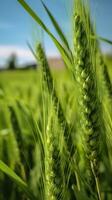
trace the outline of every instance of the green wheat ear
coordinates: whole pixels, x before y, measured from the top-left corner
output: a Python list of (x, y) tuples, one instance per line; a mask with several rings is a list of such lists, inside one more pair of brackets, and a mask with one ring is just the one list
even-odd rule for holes
[[(40, 43), (37, 48), (37, 58), (39, 65), (42, 69), (42, 72), (43, 80), (47, 89), (48, 89), (48, 92), (51, 97), (56, 116), (57, 116), (58, 121), (62, 131), (65, 145), (65, 150), (64, 155), (66, 158), (67, 159), (64, 168), (67, 168), (67, 171), (65, 172), (65, 181), (64, 181), (67, 188), (70, 192), (71, 194), (72, 186), (75, 182), (75, 178), (71, 180), (70, 180), (72, 176), (72, 172), (74, 174), (73, 170), (71, 168), (68, 170), (70, 163), (73, 158), (75, 150), (74, 145), (72, 140), (71, 129), (65, 117), (64, 112), (63, 110), (60, 102), (55, 89), (54, 86), (53, 79), (50, 70), (48, 62), (46, 56), (42, 47)], [(66, 174), (69, 170), (69, 178)], [(66, 196), (65, 193), (64, 195)]]
[(90, 28), (85, 28), (85, 23), (82, 19), (80, 15), (76, 13), (74, 18), (75, 26), (75, 36), (74, 40), (75, 50), (75, 66), (77, 82), (78, 82), (80, 91), (79, 103), (80, 107), (80, 111), (81, 115), (80, 116), (82, 137), (84, 138), (84, 144), (85, 142), (84, 148), (86, 156), (89, 162), (90, 168), (93, 167), (96, 175), (97, 177), (99, 173), (99, 161), (100, 147), (99, 149), (100, 143), (99, 144), (101, 132), (100, 130), (99, 113), (99, 103), (97, 94), (97, 90), (95, 76), (93, 68), (93, 65), (91, 57), (91, 53), (90, 45), (88, 37), (88, 29)]
[(44, 51), (40, 43), (37, 47), (37, 59), (39, 64), (42, 68), (43, 75), (43, 79), (45, 83), (49, 93), (52, 98), (53, 103), (55, 111), (57, 115), (59, 123), (63, 130), (64, 134), (65, 142), (66, 142), (67, 150), (71, 155), (73, 155), (75, 150), (74, 149), (74, 145), (73, 145), (71, 133), (69, 125), (65, 117), (64, 112), (63, 110), (60, 102), (55, 89), (54, 86), (53, 79), (51, 74), (49, 65)]
[(52, 116), (52, 112), (49, 117), (48, 124), (47, 123), (46, 138), (46, 142), (45, 159), (45, 182), (46, 198), (47, 200), (51, 199), (53, 200), (62, 199), (63, 193), (63, 180), (62, 175), (61, 160), (59, 147), (57, 142), (57, 138), (55, 135), (55, 128), (54, 124), (55, 124), (54, 120), (54, 116)]

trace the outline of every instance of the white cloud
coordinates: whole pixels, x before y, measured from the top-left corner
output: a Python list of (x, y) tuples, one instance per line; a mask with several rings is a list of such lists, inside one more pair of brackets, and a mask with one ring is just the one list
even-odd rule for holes
[[(16, 54), (18, 59), (19, 64), (30, 62), (35, 62), (35, 59), (32, 53), (29, 48), (20, 46), (18, 45), (0, 45), (0, 65), (3, 64), (5, 64), (7, 60), (12, 54)], [(50, 57), (60, 57), (60, 55), (58, 51), (54, 49), (46, 49), (47, 56)]]
[(101, 49), (104, 54), (108, 54), (112, 53), (112, 46), (105, 43), (101, 43), (100, 47), (101, 45)]
[(19, 62), (21, 63), (24, 62), (30, 62), (35, 61), (35, 60), (34, 56), (33, 56), (31, 51), (27, 48), (23, 48), (25, 47), (14, 45), (16, 46), (12, 45), (0, 45), (0, 58), (3, 62), (3, 60), (6, 61), (11, 54), (16, 54)]
[(53, 57), (60, 57), (60, 55), (58, 51), (59, 50), (51, 49), (46, 49), (46, 52), (47, 56), (52, 58)]

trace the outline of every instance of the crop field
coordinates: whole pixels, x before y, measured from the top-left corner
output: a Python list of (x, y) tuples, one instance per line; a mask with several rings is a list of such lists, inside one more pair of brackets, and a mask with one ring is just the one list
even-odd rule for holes
[(59, 69), (55, 69), (50, 66), (42, 43), (38, 42), (35, 50), (31, 49), (37, 61), (38, 65), (37, 69), (25, 70), (7, 70), (0, 72), (0, 200), (112, 200), (112, 81), (112, 62), (111, 57), (107, 57), (102, 54), (100, 47), (100, 39), (109, 44), (112, 42), (97, 35), (91, 20), (91, 16), (87, 5), (80, 0), (75, 0), (75, 5), (73, 13), (73, 49), (69, 44), (61, 28), (46, 5), (42, 2), (42, 4), (56, 31), (60, 39), (56, 39), (49, 29), (39, 17), (24, 0), (17, 0), (27, 12), (41, 27), (50, 37), (58, 49), (66, 67)]

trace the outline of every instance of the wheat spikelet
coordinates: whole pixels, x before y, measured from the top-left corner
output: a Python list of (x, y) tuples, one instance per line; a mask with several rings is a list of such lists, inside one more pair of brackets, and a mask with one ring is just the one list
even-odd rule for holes
[(90, 52), (89, 43), (87, 35), (87, 31), (85, 28), (84, 23), (79, 15), (76, 13), (74, 18), (75, 22), (75, 39), (74, 43), (75, 47), (75, 54), (76, 74), (77, 82), (79, 83), (80, 93), (80, 97), (79, 102), (81, 114), (80, 116), (81, 120), (81, 128), (82, 132), (85, 142), (84, 149), (87, 157), (90, 163), (92, 162), (94, 167), (95, 173), (98, 177), (99, 167), (99, 151), (100, 153), (99, 147), (100, 131), (99, 114), (98, 116), (99, 109), (97, 93), (96, 83), (94, 75)]
[(61, 126), (63, 130), (64, 134), (64, 136), (68, 152), (72, 155), (74, 154), (74, 148), (71, 135), (70, 130), (70, 128), (65, 117), (62, 107), (57, 95), (56, 91), (54, 87), (52, 76), (50, 71), (48, 62), (43, 49), (40, 43), (37, 48), (37, 56), (39, 65), (42, 67), (43, 73), (43, 78), (45, 82), (48, 89), (49, 94), (52, 96), (52, 100), (53, 102), (54, 108), (57, 114), (59, 123)]
[[(72, 172), (71, 167), (69, 170), (69, 166), (74, 154), (75, 150), (74, 145), (72, 139), (71, 130), (69, 125), (66, 119), (60, 102), (57, 95), (56, 91), (54, 87), (53, 80), (50, 70), (48, 62), (43, 49), (41, 45), (39, 43), (37, 50), (37, 56), (40, 67), (41, 66), (43, 73), (43, 77), (45, 85), (47, 88), (50, 95), (52, 99), (53, 107), (57, 116), (59, 124), (63, 133), (64, 133), (65, 149), (64, 147), (65, 152), (65, 154), (64, 152), (66, 158), (63, 159), (67, 159), (64, 167), (65, 179), (64, 181), (66, 186), (69, 191), (71, 195), (71, 199), (70, 197), (71, 200), (73, 196), (71, 193), (72, 189), (72, 186), (76, 180), (74, 176), (74, 172)], [(68, 180), (68, 175), (67, 177), (66, 173), (68, 174), (69, 172), (69, 178)]]
[(55, 135), (54, 136), (54, 131), (55, 129), (53, 123), (54, 125), (54, 119), (50, 116), (47, 127), (46, 142), (45, 159), (45, 173), (46, 195), (46, 199), (49, 200), (49, 199), (53, 200), (62, 199), (63, 185), (63, 181), (61, 167), (61, 160), (59, 148), (57, 144), (57, 139)]

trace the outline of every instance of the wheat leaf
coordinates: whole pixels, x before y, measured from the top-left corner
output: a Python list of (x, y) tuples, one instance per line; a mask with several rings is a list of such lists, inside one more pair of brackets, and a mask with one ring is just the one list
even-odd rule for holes
[(24, 0), (18, 0), (18, 1), (24, 8), (29, 14), (37, 23), (38, 24), (43, 28), (43, 29), (50, 37), (51, 38), (58, 49), (64, 61), (69, 69), (72, 69), (72, 64), (73, 64), (71, 59), (67, 52), (66, 51), (63, 47), (55, 37), (50, 31), (40, 18), (32, 9)]
[(23, 191), (24, 191), (27, 196), (32, 200), (36, 200), (36, 196), (35, 198), (34, 196), (30, 190), (27, 184), (27, 183), (24, 182), (14, 171), (3, 162), (0, 160), (0, 170), (12, 179), (22, 190)]

